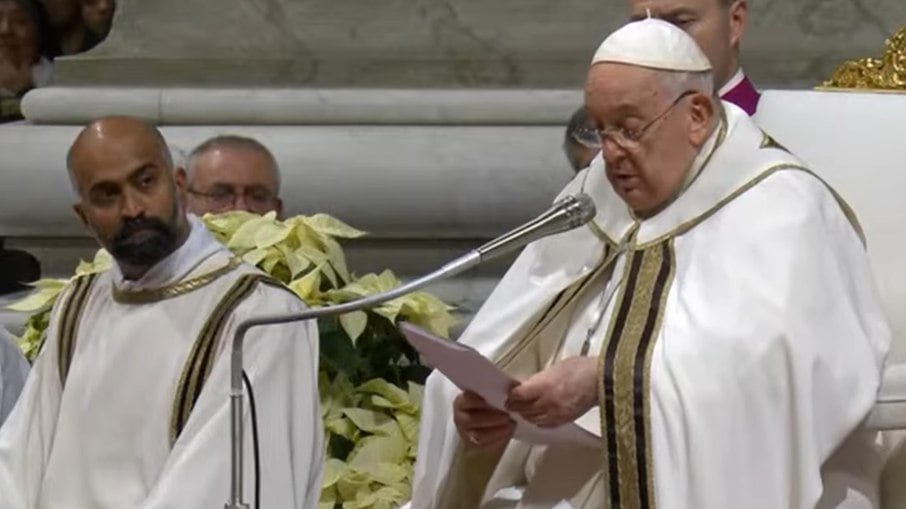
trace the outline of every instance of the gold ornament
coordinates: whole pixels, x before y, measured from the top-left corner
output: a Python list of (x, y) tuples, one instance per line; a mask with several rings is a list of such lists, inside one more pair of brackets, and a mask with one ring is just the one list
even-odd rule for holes
[(865, 58), (846, 62), (839, 66), (830, 79), (824, 82), (820, 88), (831, 89), (859, 89), (897, 91), (906, 91), (906, 26), (892, 37), (886, 41), (884, 55), (880, 58)]

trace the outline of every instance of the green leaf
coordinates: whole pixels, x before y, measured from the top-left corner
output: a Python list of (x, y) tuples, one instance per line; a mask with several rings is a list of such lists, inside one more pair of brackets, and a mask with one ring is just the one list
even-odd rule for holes
[(310, 261), (312, 264), (317, 265), (318, 269), (327, 277), (331, 284), (332, 289), (338, 287), (338, 282), (331, 263), (330, 257), (326, 254), (310, 246), (302, 245), (294, 252), (298, 255)]
[(363, 473), (354, 470), (350, 470), (340, 479), (336, 485), (339, 500), (354, 500), (358, 497), (358, 493), (362, 492), (367, 495), (372, 492), (370, 485), (371, 481), (370, 477)]
[(368, 234), (367, 233), (354, 228), (331, 216), (326, 214), (316, 214), (306, 219), (306, 222), (311, 228), (320, 233), (334, 237), (347, 238), (358, 238)]
[(380, 463), (370, 464), (361, 470), (372, 478), (374, 482), (386, 485), (391, 485), (403, 482), (409, 474), (408, 470), (397, 464), (389, 463)]
[(328, 458), (325, 463), (322, 478), (322, 490), (333, 486), (338, 483), (341, 478), (347, 472), (347, 466), (343, 461), (333, 458)]
[(368, 381), (356, 389), (360, 392), (379, 395), (386, 399), (393, 408), (399, 408), (411, 404), (409, 393), (398, 387), (389, 383), (386, 380), (378, 379)]
[(24, 298), (8, 306), (9, 310), (20, 312), (37, 312), (51, 308), (56, 299), (64, 288), (62, 287), (47, 287), (31, 293)]
[(311, 261), (294, 250), (286, 245), (278, 245), (277, 247), (282, 254), (285, 262), (290, 270), (291, 277), (294, 278), (312, 265)]
[(261, 247), (257, 245), (256, 237), (261, 229), (266, 228), (270, 221), (265, 217), (251, 215), (240, 218), (237, 215), (236, 225), (231, 225), (236, 227), (228, 236), (227, 247), (235, 252), (249, 250)]
[(316, 296), (319, 292), (322, 272), (319, 267), (300, 278), (292, 281), (287, 285), (294, 293), (307, 303), (309, 303), (316, 299)]
[(385, 432), (388, 425), (394, 421), (391, 418), (382, 413), (370, 410), (358, 408), (344, 408), (343, 412), (359, 429), (371, 433), (378, 433)]
[(385, 435), (373, 435), (362, 438), (349, 456), (348, 463), (351, 467), (361, 470), (371, 465), (381, 463), (400, 463), (405, 460), (407, 453), (407, 444), (401, 432), (399, 434)]
[(368, 318), (367, 314), (363, 311), (355, 311), (338, 316), (339, 320), (344, 330), (354, 344), (364, 331), (367, 324)]
[(355, 500), (344, 503), (343, 509), (393, 509), (408, 499), (407, 490), (404, 484), (402, 490), (395, 486), (385, 486), (375, 491), (369, 492), (361, 491)]
[(257, 248), (249, 251), (242, 256), (242, 260), (247, 263), (254, 266), (258, 266), (266, 258), (268, 254), (268, 249)]
[(265, 249), (266, 253), (264, 260), (260, 263), (260, 268), (269, 274), (274, 275), (274, 271), (278, 264), (283, 261), (280, 251), (276, 248), (272, 246)]
[(99, 249), (96, 253), (92, 261), (90, 262), (81, 261), (77, 267), (75, 273), (76, 276), (84, 275), (106, 271), (112, 266), (113, 260), (112, 256), (105, 249)]
[(418, 439), (419, 431), (419, 421), (418, 417), (404, 413), (397, 413), (395, 417), (400, 426), (404, 436), (408, 441), (413, 442)]
[(348, 440), (355, 441), (358, 437), (358, 430), (351, 420), (340, 416), (325, 421), (324, 426), (329, 431)]
[(408, 392), (410, 400), (411, 401), (419, 405), (421, 405), (424, 395), (424, 385), (419, 384), (410, 382), (408, 384)]
[(262, 219), (266, 219), (258, 228), (254, 235), (255, 248), (265, 248), (274, 246), (286, 240), (292, 232), (292, 228), (282, 223), (275, 220), (273, 213), (270, 213)]
[(344, 283), (348, 282), (350, 278), (347, 267), (344, 254), (339, 244), (339, 243), (328, 237), (321, 240), (331, 265)]

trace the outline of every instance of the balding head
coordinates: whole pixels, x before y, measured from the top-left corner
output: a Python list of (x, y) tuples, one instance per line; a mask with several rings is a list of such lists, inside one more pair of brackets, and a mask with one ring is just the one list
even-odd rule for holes
[(188, 233), (188, 225), (179, 197), (183, 182), (176, 175), (167, 145), (160, 132), (154, 127), (139, 119), (128, 117), (105, 117), (91, 123), (79, 133), (67, 155), (67, 165), (70, 177), (79, 199), (74, 208), (78, 216), (103, 246), (111, 252), (127, 278), (137, 279), (151, 267), (171, 253), (184, 241)]
[(173, 167), (172, 157), (163, 136), (157, 128), (137, 118), (124, 116), (112, 116), (102, 118), (94, 121), (84, 128), (78, 135), (69, 150), (67, 156), (67, 167), (76, 192), (80, 192), (77, 183), (77, 177), (75, 173), (75, 158), (86, 154), (93, 155), (99, 147), (103, 147), (103, 153), (115, 147), (134, 152), (137, 147), (145, 151), (157, 152), (169, 168)]

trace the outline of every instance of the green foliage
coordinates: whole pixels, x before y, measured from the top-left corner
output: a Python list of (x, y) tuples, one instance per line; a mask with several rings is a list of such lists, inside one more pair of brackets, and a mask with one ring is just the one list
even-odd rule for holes
[[(422, 386), (429, 372), (395, 326), (399, 320), (410, 321), (444, 337), (454, 322), (450, 307), (431, 294), (418, 292), (388, 302), (372, 310), (319, 320), (320, 352), (319, 386), (327, 451), (320, 509), (392, 509), (409, 498), (417, 438)], [(280, 222), (273, 214), (259, 216), (243, 212), (204, 216), (207, 228), (235, 254), (284, 283), (311, 307), (341, 303), (397, 287), (401, 283), (390, 271), (356, 277), (349, 272), (338, 238), (356, 238), (365, 234), (327, 215), (297, 216)], [(70, 280), (46, 280), (36, 282), (34, 292), (10, 308), (31, 313), (19, 345), (28, 358), (33, 360), (39, 350), (53, 304)], [(110, 255), (101, 249), (92, 262), (81, 262), (75, 273), (79, 275), (107, 270), (112, 262)]]

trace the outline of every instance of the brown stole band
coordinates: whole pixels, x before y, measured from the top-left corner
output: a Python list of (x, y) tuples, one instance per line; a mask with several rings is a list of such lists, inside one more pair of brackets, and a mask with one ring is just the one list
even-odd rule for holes
[(602, 350), (599, 372), (599, 396), (603, 439), (605, 446), (604, 477), (608, 509), (651, 509), (655, 507), (650, 415), (650, 370), (652, 353), (659, 331), (666, 301), (675, 271), (675, 261), (671, 239), (630, 253), (626, 266), (625, 283), (622, 287)]

